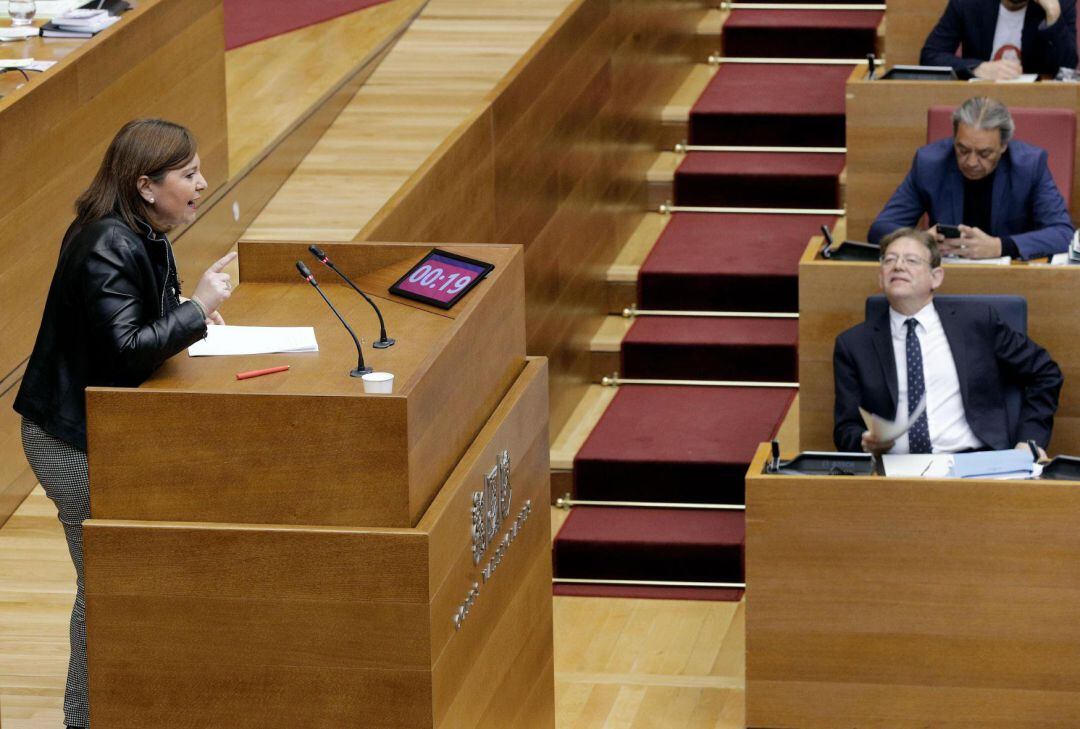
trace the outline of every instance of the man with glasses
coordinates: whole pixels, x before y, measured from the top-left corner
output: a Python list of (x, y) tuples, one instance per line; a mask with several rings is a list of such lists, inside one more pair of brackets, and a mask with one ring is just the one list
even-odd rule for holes
[[(975, 97), (963, 103), (952, 115), (954, 137), (921, 147), (916, 153), (910, 171), (872, 224), (868, 237), (872, 244), (897, 228), (915, 226), (924, 214), (928, 215), (931, 235), (939, 242), (942, 254), (976, 259), (1006, 256), (1022, 259), (1038, 258), (1066, 251), (1073, 235), (1073, 227), (1064, 201), (1047, 166), (1047, 151), (1011, 138), (1015, 127), (1011, 114), (1003, 104), (987, 97)], [(956, 226), (960, 235), (949, 238), (939, 230), (938, 225)]]
[[(990, 306), (973, 302), (941, 304), (934, 301), (933, 292), (942, 284), (945, 274), (936, 242), (929, 232), (902, 227), (881, 240), (880, 285), (890, 308), (839, 335), (834, 349), (835, 411), (834, 441), (839, 451), (907, 453), (956, 452), (985, 449), (1027, 448), (1027, 440), (1033, 440), (1043, 449), (1047, 448), (1063, 379), (1060, 369), (1045, 350), (1004, 323)], [(894, 442), (880, 442), (869, 437), (858, 408), (891, 420), (911, 413), (925, 394), (926, 408), (907, 433)], [(1015, 434), (1009, 434), (1004, 395), (1006, 382), (1023, 386), (1023, 401)]]

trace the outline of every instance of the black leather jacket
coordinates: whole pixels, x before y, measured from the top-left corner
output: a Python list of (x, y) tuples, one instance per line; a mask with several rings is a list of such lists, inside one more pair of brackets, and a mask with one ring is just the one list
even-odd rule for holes
[(84, 389), (88, 386), (138, 386), (166, 360), (206, 335), (206, 324), (196, 304), (179, 302), (179, 284), (168, 238), (146, 226), (141, 232), (134, 231), (118, 218), (107, 217), (82, 227), (74, 223), (65, 234), (38, 335), (13, 408), (56, 438), (86, 450), (86, 417)]

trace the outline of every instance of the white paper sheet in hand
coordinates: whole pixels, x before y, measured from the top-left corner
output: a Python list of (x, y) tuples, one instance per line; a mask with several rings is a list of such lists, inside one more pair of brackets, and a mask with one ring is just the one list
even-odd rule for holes
[(866, 411), (860, 407), (860, 412), (871, 436), (879, 442), (884, 443), (894, 441), (909, 430), (910, 426), (922, 415), (926, 407), (925, 393), (912, 412), (906, 419), (902, 417), (902, 411), (896, 421), (891, 421)]
[(243, 355), (291, 352), (317, 352), (318, 348), (313, 327), (271, 327), (216, 325), (207, 326), (207, 337), (187, 348), (189, 356)]

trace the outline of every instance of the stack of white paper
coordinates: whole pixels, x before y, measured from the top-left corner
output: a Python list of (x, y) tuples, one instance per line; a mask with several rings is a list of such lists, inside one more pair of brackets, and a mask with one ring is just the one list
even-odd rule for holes
[(189, 356), (244, 355), (289, 352), (317, 352), (318, 347), (312, 327), (272, 327), (213, 325), (207, 327), (207, 337), (188, 348)]

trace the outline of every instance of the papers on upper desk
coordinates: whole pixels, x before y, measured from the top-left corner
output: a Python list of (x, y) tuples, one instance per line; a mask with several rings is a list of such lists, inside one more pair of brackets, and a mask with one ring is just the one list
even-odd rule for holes
[(908, 417), (902, 417), (902, 410), (897, 420), (891, 421), (860, 408), (860, 412), (872, 439), (882, 443), (891, 443), (908, 431), (910, 427), (923, 413), (926, 407), (925, 393)]
[(1080, 230), (1074, 232), (1074, 233), (1067, 252), (1054, 255), (1051, 259), (1051, 265), (1064, 265), (1080, 263)]
[(974, 259), (955, 256), (942, 256), (942, 262), (949, 264), (969, 264), (992, 265), (1011, 265), (1012, 260), (1009, 256), (1005, 256), (992, 258)]
[(243, 355), (294, 352), (318, 352), (318, 347), (313, 327), (272, 327), (217, 325), (209, 325), (207, 329), (207, 337), (187, 348), (189, 356)]
[(1042, 466), (1035, 461), (1030, 451), (1018, 449), (951, 454), (884, 454), (881, 459), (885, 474), (890, 477), (959, 478), (973, 478), (998, 480), (1035, 478), (1041, 474)]
[(976, 78), (969, 79), (970, 82), (982, 82), (1003, 83), (1032, 83), (1036, 82), (1038, 78), (1038, 74), (1022, 74), (1013, 79), (1001, 79), (995, 80)]

